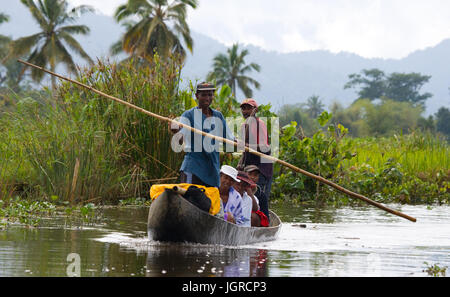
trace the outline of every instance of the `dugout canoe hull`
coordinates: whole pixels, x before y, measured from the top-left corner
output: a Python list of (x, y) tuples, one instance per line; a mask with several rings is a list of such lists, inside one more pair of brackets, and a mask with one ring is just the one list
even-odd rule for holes
[(281, 227), (281, 221), (275, 213), (270, 212), (270, 227), (241, 227), (211, 215), (207, 212), (201, 210), (189, 202), (171, 189), (167, 189), (158, 198), (153, 201), (149, 209), (148, 224), (148, 233), (149, 239), (165, 242), (187, 242), (205, 244), (213, 244), (230, 245), (234, 246), (260, 242), (271, 241), (276, 239)]

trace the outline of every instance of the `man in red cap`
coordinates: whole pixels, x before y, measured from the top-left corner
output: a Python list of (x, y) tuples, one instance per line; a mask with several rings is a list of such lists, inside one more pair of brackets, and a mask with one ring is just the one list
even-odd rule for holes
[[(242, 134), (241, 139), (245, 140), (245, 144), (251, 148), (259, 152), (270, 155), (270, 147), (268, 141), (268, 137), (267, 128), (264, 122), (255, 115), (258, 110), (258, 104), (253, 98), (246, 98), (240, 105), (242, 114), (245, 119), (245, 122), (242, 127), (241, 132)], [(269, 198), (271, 189), (273, 170), (273, 165), (272, 161), (248, 152), (244, 151), (238, 165), (238, 169), (242, 170), (249, 165), (254, 165), (258, 167), (260, 172), (259, 179), (257, 183), (258, 185), (265, 194), (265, 199), (259, 201), (262, 210), (268, 210)]]

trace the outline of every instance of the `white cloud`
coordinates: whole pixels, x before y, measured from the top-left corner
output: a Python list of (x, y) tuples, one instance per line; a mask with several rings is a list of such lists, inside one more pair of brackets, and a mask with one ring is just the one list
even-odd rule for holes
[(294, 31), (290, 32), (284, 33), (281, 36), (282, 44), (281, 42), (281, 47), (280, 51), (284, 53), (299, 51), (305, 51), (321, 49), (322, 47), (319, 43), (313, 42), (315, 41), (305, 39), (301, 33)]
[[(214, 38), (228, 45), (237, 42), (256, 45), (269, 50), (287, 52), (322, 49), (334, 52), (347, 51), (367, 57), (401, 58), (416, 50), (435, 45), (444, 39), (450, 38), (450, 1), (446, 0), (284, 0), (277, 1), (261, 0), (200, 0), (199, 7), (195, 10), (190, 10), (188, 19), (191, 29)], [(126, 0), (69, 0), (75, 4), (89, 4), (111, 16), (116, 7)]]
[(255, 34), (255, 25), (260, 26), (256, 33), (264, 39), (265, 48), (282, 52), (321, 49), (329, 50), (333, 52), (348, 51), (367, 57), (382, 57), (401, 58), (415, 50), (434, 45), (446, 38), (450, 38), (450, 1), (434, 0), (425, 1), (419, 0), (319, 0), (285, 0), (281, 1), (253, 0), (240, 1), (234, 0), (205, 0), (200, 3), (199, 9), (191, 13), (189, 20), (193, 30), (200, 30), (204, 33), (228, 44), (236, 40), (245, 40), (250, 33)]

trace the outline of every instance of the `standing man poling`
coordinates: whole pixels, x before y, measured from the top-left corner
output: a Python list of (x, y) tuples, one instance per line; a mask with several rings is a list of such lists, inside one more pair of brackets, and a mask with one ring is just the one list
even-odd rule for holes
[[(180, 128), (176, 125), (172, 124), (170, 128), (172, 132), (180, 133), (185, 144), (184, 149), (185, 155), (180, 170), (180, 182), (202, 185), (209, 187), (219, 187), (220, 183), (220, 165), (219, 150), (220, 142), (202, 135), (193, 132), (187, 128)], [(207, 133), (229, 139), (234, 141), (235, 139), (231, 131), (227, 125), (224, 117), (221, 112), (211, 108), (210, 106), (214, 98), (214, 92), (216, 88), (212, 84), (205, 82), (198, 84), (196, 90), (197, 106), (184, 112), (181, 117), (180, 122)]]

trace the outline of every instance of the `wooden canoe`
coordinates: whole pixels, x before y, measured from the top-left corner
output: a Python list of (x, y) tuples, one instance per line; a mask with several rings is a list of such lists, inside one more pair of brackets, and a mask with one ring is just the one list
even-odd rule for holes
[(270, 212), (270, 227), (241, 227), (214, 216), (198, 208), (171, 189), (166, 189), (158, 198), (153, 201), (149, 209), (148, 224), (148, 233), (149, 239), (165, 242), (187, 242), (205, 244), (240, 245), (275, 240), (281, 228), (281, 221), (275, 213)]

